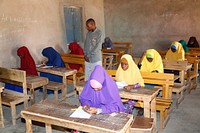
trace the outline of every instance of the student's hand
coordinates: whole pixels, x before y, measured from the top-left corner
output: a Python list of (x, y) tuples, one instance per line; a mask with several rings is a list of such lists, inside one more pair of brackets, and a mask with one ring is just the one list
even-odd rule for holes
[(129, 86), (124, 86), (124, 89), (129, 91), (134, 88), (133, 87), (132, 85), (131, 85), (127, 85)]
[(89, 110), (86, 111), (90, 114), (96, 114), (97, 112), (97, 108), (91, 107), (90, 106)]
[(85, 54), (84, 58), (86, 62), (89, 62), (89, 59)]
[(86, 113), (87, 111), (88, 110), (90, 109), (90, 106), (88, 105), (84, 105), (83, 108), (83, 109)]

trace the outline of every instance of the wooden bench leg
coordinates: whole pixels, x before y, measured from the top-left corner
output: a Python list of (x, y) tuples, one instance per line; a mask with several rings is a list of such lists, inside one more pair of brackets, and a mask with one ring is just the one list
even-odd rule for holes
[(43, 86), (43, 99), (44, 101), (47, 97), (47, 86), (45, 86), (47, 85)]
[(30, 98), (31, 104), (32, 105), (33, 105), (35, 101), (34, 89), (32, 87), (30, 90), (31, 100)]
[(46, 131), (46, 133), (52, 133), (52, 131), (51, 124), (45, 123)]
[(32, 121), (30, 119), (26, 119), (26, 133), (32, 133), (33, 132), (32, 129)]
[(15, 104), (11, 104), (11, 113), (12, 119), (12, 123), (15, 127), (16, 123), (16, 109)]
[(1, 93), (0, 96), (0, 127), (2, 127), (3, 129), (4, 125), (4, 119), (2, 107), (1, 98)]
[(178, 92), (176, 92), (176, 107), (178, 110), (178, 105), (179, 103), (178, 104), (179, 98), (180, 97)]
[(58, 90), (55, 90), (54, 93), (54, 98), (57, 102), (58, 98)]
[(160, 110), (160, 130), (163, 131), (163, 127), (164, 117), (164, 110)]

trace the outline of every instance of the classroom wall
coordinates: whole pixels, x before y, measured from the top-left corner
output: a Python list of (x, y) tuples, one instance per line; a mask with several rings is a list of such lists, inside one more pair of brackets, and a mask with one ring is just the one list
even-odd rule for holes
[(105, 23), (106, 31), (106, 36), (110, 36), (113, 41), (133, 41), (133, 56), (141, 56), (143, 51), (149, 48), (153, 48), (162, 50), (166, 50), (172, 41), (178, 41), (181, 39), (188, 41), (190, 36), (196, 36), (198, 41), (200, 42), (200, 1), (198, 0), (122, 0), (104, 0)]
[(91, 17), (95, 19), (98, 27), (103, 31), (103, 37), (105, 32), (103, 0), (81, 0), (77, 1), (73, 0), (0, 0), (0, 61), (0, 67), (19, 67), (19, 58), (16, 53), (18, 48), (23, 45), (27, 46), (36, 63), (39, 63), (43, 57), (41, 53), (43, 48), (50, 46), (54, 47), (58, 52), (68, 52), (66, 43), (64, 19), (63, 16), (63, 6), (77, 6), (83, 8), (83, 17), (84, 21), (83, 22), (84, 38), (86, 33), (85, 26), (85, 20)]

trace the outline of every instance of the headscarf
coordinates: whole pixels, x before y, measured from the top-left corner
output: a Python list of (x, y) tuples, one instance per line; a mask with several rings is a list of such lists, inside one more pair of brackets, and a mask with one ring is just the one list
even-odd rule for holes
[[(29, 52), (28, 48), (24, 46), (20, 47), (17, 51), (17, 55), (20, 56), (20, 68), (18, 69), (26, 71), (26, 74), (35, 75), (37, 76), (38, 74), (37, 72), (35, 63), (32, 57)], [(11, 90), (23, 93), (23, 88), (20, 86), (15, 85), (11, 84), (7, 84), (6, 82), (5, 87), (5, 88)]]
[(37, 75), (38, 75), (36, 68), (35, 62), (34, 61), (31, 55), (30, 54), (28, 49), (26, 48), (28, 47), (23, 46), (21, 47), (17, 50), (17, 55), (20, 56), (20, 68), (18, 69), (26, 71), (26, 74)]
[(185, 52), (189, 52), (189, 50), (187, 46), (187, 44), (185, 40), (180, 40), (179, 43), (181, 43), (183, 48)]
[(48, 64), (48, 66), (52, 66), (65, 67), (65, 65), (60, 55), (56, 50), (51, 47), (46, 47), (48, 48), (43, 49), (42, 53), (43, 55), (44, 56), (48, 58), (47, 66)]
[(133, 60), (131, 55), (127, 54), (126, 54), (122, 56), (121, 59), (121, 61), (124, 57), (127, 60), (128, 64), (128, 69), (124, 71), (121, 66), (122, 65), (119, 65), (117, 70), (116, 72), (116, 76), (115, 78), (117, 82), (121, 82), (125, 81), (128, 85), (132, 85), (138, 83), (142, 86), (144, 86), (144, 81), (137, 66)]
[[(70, 51), (70, 54), (83, 55), (84, 55), (83, 49), (79, 46), (77, 42), (73, 42), (71, 43), (70, 43), (69, 47)], [(81, 66), (82, 68), (82, 65), (76, 64), (69, 64), (69, 66), (72, 70), (73, 69), (79, 70), (80, 68)]]
[[(190, 38), (187, 45), (189, 47), (194, 47), (199, 48), (199, 44), (197, 40), (196, 41), (196, 37), (190, 37)], [(193, 42), (193, 43), (192, 44), (192, 42)]]
[(172, 42), (171, 46), (175, 46), (176, 48), (176, 52), (172, 52), (171, 48), (167, 51), (166, 55), (166, 59), (169, 60), (173, 60), (177, 61), (178, 60), (182, 61), (185, 60), (185, 54), (184, 50), (182, 46), (179, 42), (175, 41), (173, 42)]
[[(103, 67), (99, 65), (96, 65), (94, 69), (85, 85), (81, 94), (80, 95), (80, 101), (82, 106), (87, 105), (91, 106), (89, 107), (101, 108), (102, 110), (102, 114), (116, 112), (122, 112), (124, 111), (124, 107), (122, 103), (121, 99), (119, 95), (118, 89), (116, 84), (112, 79), (107, 73)], [(102, 89), (97, 91), (96, 91), (92, 88), (90, 84), (90, 80), (95, 80), (99, 82), (102, 86)]]
[(110, 38), (109, 37), (105, 37), (104, 42), (102, 46), (104, 47), (102, 48), (113, 48), (113, 44)]
[[(45, 64), (48, 66), (64, 67), (65, 67), (65, 65), (59, 53), (51, 47), (46, 47), (48, 48), (43, 49), (42, 53), (43, 55), (44, 56), (48, 58), (48, 62)], [(40, 71), (40, 76), (45, 77), (47, 77), (50, 81), (61, 82), (62, 82), (62, 78), (61, 76), (57, 76), (52, 74), (41, 72)]]
[[(148, 49), (147, 51), (146, 49), (146, 53), (145, 56), (142, 61), (141, 64), (142, 65), (140, 69), (141, 72), (151, 72), (156, 70), (160, 73), (163, 73), (163, 66), (162, 59), (159, 53), (154, 49)], [(151, 62), (149, 62), (146, 57), (152, 58), (154, 60)]]

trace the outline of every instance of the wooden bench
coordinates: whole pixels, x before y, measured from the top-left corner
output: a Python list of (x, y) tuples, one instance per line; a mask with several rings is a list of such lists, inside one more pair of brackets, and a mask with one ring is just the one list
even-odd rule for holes
[(102, 54), (103, 60), (102, 64), (104, 68), (104, 69), (108, 70), (113, 68), (113, 57), (114, 59), (113, 55)]
[(23, 93), (20, 93), (18, 92), (5, 89), (4, 90), (2, 94), (2, 104), (8, 106), (12, 107), (11, 108), (12, 121), (13, 125), (16, 125), (16, 119), (19, 118), (20, 114), (17, 115), (16, 112), (16, 107), (15, 107), (17, 104), (24, 103), (24, 108), (27, 109), (28, 107), (28, 100), (29, 98), (27, 94), (26, 79), (26, 73), (25, 71), (12, 69), (4, 68), (0, 67), (0, 82), (7, 83), (15, 85), (22, 86), (23, 90)]
[(116, 49), (123, 49), (128, 52), (129, 52), (130, 55), (134, 54), (132, 52), (133, 45), (132, 47), (132, 44), (134, 43), (130, 42), (113, 42), (115, 50)]
[[(64, 62), (67, 68), (71, 68), (69, 66), (69, 64), (75, 64), (82, 65), (82, 66), (76, 75), (76, 83), (78, 83), (84, 81), (84, 76), (85, 66), (85, 62), (84, 55), (68, 54), (60, 54), (62, 59)], [(73, 81), (73, 76), (68, 76), (67, 79), (70, 83), (71, 82)]]
[[(199, 58), (200, 58), (200, 48), (189, 48), (189, 52), (190, 54), (188, 55), (192, 56), (190, 55), (195, 56)], [(200, 64), (198, 67), (198, 70), (200, 70)]]
[(162, 86), (162, 97), (157, 97), (156, 100), (156, 110), (159, 111), (160, 111), (160, 129), (163, 130), (167, 123), (170, 117), (169, 113), (171, 112), (172, 96), (172, 87), (174, 84), (174, 75), (172, 74), (159, 73), (155, 73), (141, 72), (141, 75), (144, 80), (144, 83), (149, 84), (155, 84), (157, 86)]
[[(189, 77), (190, 84), (188, 88), (188, 93), (190, 93), (193, 88), (194, 90), (198, 87), (197, 86), (198, 81), (197, 80), (199, 75), (198, 70), (199, 58), (195, 56), (186, 56), (186, 58), (188, 62), (188, 63), (192, 64), (192, 70), (188, 72), (191, 72), (187, 75), (185, 77), (187, 80)], [(192, 81), (193, 79), (193, 83)]]
[[(184, 93), (185, 88), (188, 87), (189, 87), (190, 82), (189, 78), (187, 81), (187, 85), (186, 87), (185, 81), (185, 72), (186, 72), (191, 69), (192, 65), (187, 63), (189, 62), (187, 61), (175, 61), (163, 60), (164, 69), (171, 70), (178, 70), (179, 72), (179, 76), (180, 80), (179, 78), (180, 83), (174, 83), (174, 88), (173, 86), (172, 92), (176, 93), (176, 106), (178, 109), (178, 105), (183, 101), (184, 97), (183, 93)], [(189, 74), (188, 72), (187, 74)]]
[[(141, 72), (141, 75), (144, 80), (144, 83), (149, 84), (154, 84), (158, 85), (162, 87), (162, 97), (160, 98), (156, 98), (156, 110), (159, 111), (160, 111), (160, 127), (161, 131), (166, 125), (169, 119), (169, 113), (171, 112), (172, 96), (172, 87), (174, 84), (174, 76), (173, 74), (155, 73)], [(107, 70), (108, 74), (114, 79), (116, 72), (116, 70)], [(137, 103), (135, 106), (137, 107), (141, 107), (141, 105)]]
[(0, 127), (2, 127), (3, 129), (4, 125), (4, 119), (3, 114), (2, 103), (1, 94), (3, 91), (4, 87), (0, 86)]
[(137, 115), (131, 125), (130, 132), (131, 133), (152, 133), (156, 132), (156, 128), (154, 124), (153, 123), (153, 118), (147, 118), (138, 116)]
[(44, 95), (44, 99), (46, 99), (47, 95), (46, 97), (47, 91), (48, 89), (54, 91), (54, 99), (57, 100), (58, 100), (58, 91), (60, 91), (61, 89), (62, 93), (62, 97), (65, 97), (64, 94), (65, 96), (64, 92), (65, 90), (63, 89), (66, 89), (66, 85), (62, 83), (57, 82), (49, 81), (46, 87), (44, 89), (44, 93), (43, 91)]
[(113, 56), (113, 60), (112, 65), (116, 67), (114, 68), (117, 68), (120, 62), (120, 60), (122, 56), (125, 52), (124, 50), (116, 49), (102, 49), (102, 54), (105, 55), (112, 55)]

